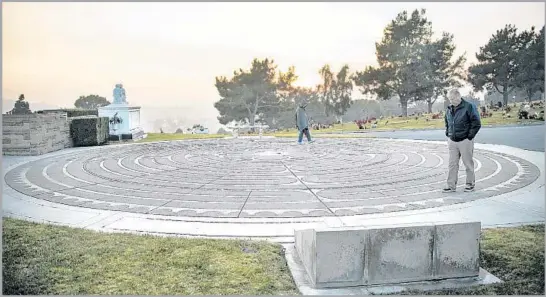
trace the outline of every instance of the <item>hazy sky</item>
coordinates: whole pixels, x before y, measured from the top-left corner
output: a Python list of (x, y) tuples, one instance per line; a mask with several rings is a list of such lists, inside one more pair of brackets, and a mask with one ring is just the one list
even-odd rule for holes
[(474, 61), (475, 53), (495, 32), (509, 22), (522, 29), (544, 25), (544, 3), (465, 3), (2, 3), (3, 23), (3, 98), (14, 99), (22, 92), (30, 102), (45, 102), (61, 106), (72, 106), (75, 99), (84, 94), (99, 94), (112, 100), (112, 90), (117, 82), (123, 82), (130, 104), (149, 106), (192, 106), (213, 117), (217, 116), (211, 104), (219, 99), (214, 84), (215, 75), (232, 75), (234, 69), (248, 68), (253, 57), (273, 57), (283, 71), (295, 64), (300, 85), (314, 86), (319, 80), (317, 70), (327, 62), (337, 69), (346, 62), (354, 69), (361, 69), (366, 65), (375, 63), (375, 42), (381, 39), (383, 28), (403, 9), (426, 8), (435, 32), (447, 31), (454, 34), (459, 53), (466, 52), (470, 63)]

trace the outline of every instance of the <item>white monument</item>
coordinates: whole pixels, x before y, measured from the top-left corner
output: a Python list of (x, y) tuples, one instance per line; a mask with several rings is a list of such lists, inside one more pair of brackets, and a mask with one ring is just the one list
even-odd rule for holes
[(107, 106), (98, 108), (98, 113), (99, 117), (108, 117), (110, 120), (110, 139), (130, 139), (137, 140), (147, 137), (140, 125), (140, 107), (136, 106), (130, 106), (126, 100), (126, 94), (122, 84), (117, 84), (113, 92), (113, 103)]

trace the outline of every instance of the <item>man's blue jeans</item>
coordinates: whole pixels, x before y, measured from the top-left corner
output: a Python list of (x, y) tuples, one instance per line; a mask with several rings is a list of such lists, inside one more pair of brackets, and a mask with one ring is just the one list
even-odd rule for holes
[(306, 128), (301, 131), (299, 131), (298, 142), (298, 143), (302, 143), (303, 139), (303, 138), (304, 133), (307, 139), (309, 143), (310, 141), (311, 143), (311, 136), (308, 128)]

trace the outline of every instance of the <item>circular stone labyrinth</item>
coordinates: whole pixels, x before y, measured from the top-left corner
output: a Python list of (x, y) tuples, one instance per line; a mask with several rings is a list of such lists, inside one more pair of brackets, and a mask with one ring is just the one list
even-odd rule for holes
[[(15, 190), (35, 198), (78, 207), (160, 215), (191, 217), (246, 218), (307, 217), (341, 216), (421, 209), (465, 202), (509, 192), (528, 185), (538, 178), (539, 170), (535, 165), (514, 156), (475, 150), (476, 189), (471, 193), (464, 193), (460, 187), (457, 193), (442, 194), (447, 175), (447, 145), (375, 139), (319, 139), (313, 144), (296, 145), (294, 139), (253, 140), (249, 139), (217, 139), (208, 140), (169, 142), (100, 147), (49, 157), (23, 164), (9, 171), (5, 177), (7, 184)], [(458, 183), (464, 185), (465, 170), (461, 163)]]

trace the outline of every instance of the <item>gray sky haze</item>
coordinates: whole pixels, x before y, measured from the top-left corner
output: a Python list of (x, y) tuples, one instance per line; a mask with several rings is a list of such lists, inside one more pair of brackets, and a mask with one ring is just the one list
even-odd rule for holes
[(375, 43), (381, 39), (384, 27), (401, 11), (425, 8), (434, 30), (439, 35), (443, 30), (454, 34), (458, 53), (467, 52), (468, 65), (475, 61), (475, 54), (497, 30), (510, 23), (521, 29), (544, 25), (544, 3), (533, 2), (525, 3), (469, 3), (277, 3), (180, 3), (2, 3), (3, 23), (3, 99), (15, 100), (22, 92), (30, 102), (42, 102), (56, 106), (72, 107), (74, 102), (80, 95), (97, 94), (112, 100), (112, 90), (118, 81), (124, 84), (130, 104), (144, 106), (173, 107), (190, 110), (215, 123), (217, 113), (212, 104), (219, 99), (214, 84), (215, 76), (232, 74), (235, 69), (249, 67), (252, 58), (272, 57), (283, 71), (293, 64), (299, 77), (298, 85), (313, 86), (319, 82), (318, 69), (328, 62), (336, 70), (347, 62), (353, 71), (375, 64)]

